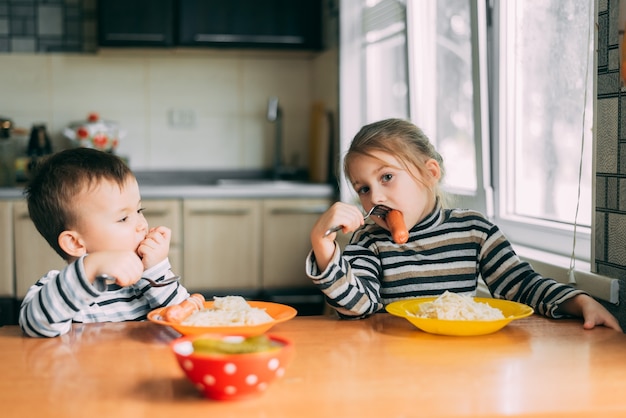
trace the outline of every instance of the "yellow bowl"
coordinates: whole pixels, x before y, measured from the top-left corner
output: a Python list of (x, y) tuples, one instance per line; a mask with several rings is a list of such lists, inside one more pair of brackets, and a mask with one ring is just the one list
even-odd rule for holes
[[(269, 302), (253, 301), (247, 301), (248, 305), (255, 308), (264, 309), (274, 319), (272, 321), (255, 325), (229, 326), (221, 326), (217, 327), (184, 325), (180, 323), (175, 323), (167, 321), (161, 316), (162, 308), (155, 309), (148, 314), (148, 320), (159, 324), (168, 326), (173, 328), (180, 333), (184, 335), (213, 334), (235, 334), (243, 336), (250, 336), (259, 335), (264, 333), (277, 324), (291, 319), (296, 316), (297, 312), (294, 308), (287, 305)], [(213, 308), (214, 301), (206, 301), (203, 306), (208, 309)]]
[(483, 298), (475, 297), (473, 301), (485, 303), (502, 311), (505, 318), (498, 320), (481, 321), (477, 320), (443, 320), (417, 317), (411, 314), (419, 313), (419, 305), (428, 302), (432, 302), (438, 297), (425, 297), (427, 298), (409, 299), (393, 302), (386, 306), (386, 311), (393, 315), (405, 318), (415, 326), (423, 331), (434, 334), (457, 336), (473, 336), (489, 334), (498, 331), (514, 320), (530, 316), (535, 312), (531, 307), (521, 303), (504, 300), (489, 298)]

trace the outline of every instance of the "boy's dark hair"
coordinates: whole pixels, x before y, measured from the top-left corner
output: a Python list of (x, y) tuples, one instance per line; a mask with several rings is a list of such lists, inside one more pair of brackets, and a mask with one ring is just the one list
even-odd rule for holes
[(103, 180), (113, 181), (122, 187), (133, 173), (123, 160), (112, 154), (88, 148), (75, 148), (59, 152), (43, 159), (34, 169), (34, 174), (24, 191), (27, 201), (30, 218), (39, 232), (56, 252), (66, 261), (71, 257), (60, 248), (58, 238), (61, 233), (75, 224), (74, 200), (75, 196)]

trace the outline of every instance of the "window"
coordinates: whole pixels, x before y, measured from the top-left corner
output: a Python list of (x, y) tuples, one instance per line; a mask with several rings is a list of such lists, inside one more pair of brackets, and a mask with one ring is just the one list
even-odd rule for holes
[(589, 260), (591, 255), (590, 236), (592, 213), (592, 133), (595, 71), (593, 33), (595, 11), (592, 2), (585, 0), (572, 0), (526, 1), (495, 2), (493, 11), (494, 69), (497, 79), (494, 113), (499, 129), (495, 134), (499, 167), (496, 185), (499, 224), (518, 242), (537, 247), (537, 242), (546, 244), (544, 248), (554, 252), (569, 255), (573, 249), (574, 232), (576, 232), (577, 258)]
[(481, 96), (474, 91), (480, 83), (474, 83), (472, 39), (472, 14), (469, 1), (428, 1), (415, 2), (409, 10), (409, 19), (411, 31), (409, 44), (412, 54), (411, 78), (412, 120), (421, 127), (444, 157), (447, 172), (444, 180), (447, 187), (460, 193), (475, 194), (477, 191), (476, 138), (474, 110), (481, 105), (473, 100)]
[(406, 29), (406, 18), (404, 6), (397, 1), (381, 0), (368, 0), (363, 17), (363, 30), (365, 66), (365, 78), (364, 89), (366, 96), (364, 103), (366, 112), (366, 119), (372, 121), (393, 117), (409, 118)]
[[(340, 35), (342, 44), (340, 56), (340, 95), (342, 103), (340, 131), (342, 153), (346, 151), (350, 140), (365, 123), (392, 117), (409, 118), (409, 79), (408, 72), (406, 4), (402, 1), (394, 0), (342, 0), (340, 8)], [(342, 182), (341, 195), (343, 200), (353, 200), (354, 196), (344, 178), (340, 176)]]
[[(588, 261), (591, 255), (590, 234), (592, 214), (591, 180), (592, 108), (595, 95), (593, 84), (595, 78), (593, 42), (594, 3), (587, 0), (427, 0), (411, 1), (387, 0), (374, 1), (342, 0), (341, 23), (342, 50), (340, 59), (342, 118), (341, 138), (349, 142), (361, 125), (387, 117), (405, 117), (403, 79), (407, 65), (409, 115), (429, 136), (443, 155), (447, 171), (445, 185), (456, 198), (455, 205), (474, 208), (493, 218), (514, 243), (569, 256), (575, 244), (577, 258)], [(394, 19), (376, 19), (387, 25), (372, 25), (371, 16), (382, 10), (392, 10), (406, 9), (406, 29)], [(362, 106), (360, 113), (354, 111), (355, 104)], [(358, 85), (366, 93), (354, 93)]]

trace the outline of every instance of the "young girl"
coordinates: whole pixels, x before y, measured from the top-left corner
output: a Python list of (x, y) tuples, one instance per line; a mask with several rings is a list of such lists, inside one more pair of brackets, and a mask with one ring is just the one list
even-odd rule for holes
[[(621, 331), (618, 321), (599, 303), (583, 291), (541, 276), (527, 263), (520, 260), (507, 240), (498, 228), (477, 211), (459, 209), (448, 209), (443, 206), (444, 197), (439, 185), (444, 173), (442, 158), (421, 130), (410, 122), (397, 119), (389, 119), (364, 126), (355, 137), (344, 159), (345, 175), (357, 193), (364, 210), (368, 211), (378, 203), (401, 212), (410, 235), (406, 244), (395, 244), (384, 217), (371, 216), (373, 223), (364, 224), (363, 213), (354, 205), (338, 202), (320, 217), (311, 232), (312, 251), (307, 258), (306, 267), (308, 275), (325, 294), (329, 303), (343, 318), (362, 318), (384, 309), (385, 305), (396, 300), (439, 295), (446, 291), (475, 295), (479, 276), (483, 278), (493, 297), (520, 302), (533, 307), (537, 313), (553, 318), (576, 316), (584, 318), (584, 329), (590, 329), (600, 325)], [(341, 224), (343, 233), (355, 232), (343, 253), (335, 242), (336, 233), (326, 234), (326, 230)]]

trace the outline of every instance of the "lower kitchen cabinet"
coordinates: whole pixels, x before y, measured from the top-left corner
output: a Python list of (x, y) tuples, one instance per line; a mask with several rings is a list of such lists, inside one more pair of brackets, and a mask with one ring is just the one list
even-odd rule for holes
[(3, 231), (0, 235), (0, 298), (8, 297), (10, 298), (14, 297), (13, 262), (13, 234), (12, 205), (12, 201), (0, 201), (0, 230)]
[(185, 285), (189, 291), (218, 290), (257, 289), (261, 286), (259, 266), (261, 230), (261, 213), (262, 201), (257, 199), (185, 199), (183, 205), (184, 227), (184, 262)]
[(21, 300), (26, 294), (28, 290), (36, 281), (50, 270), (55, 269), (59, 270), (65, 267), (66, 263), (61, 256), (56, 253), (39, 233), (29, 217), (27, 205), (25, 201), (15, 201), (13, 204), (13, 214), (14, 236), (16, 293), (16, 297)]
[(185, 276), (183, 272), (183, 255), (182, 248), (183, 242), (182, 237), (183, 233), (182, 220), (182, 200), (178, 199), (157, 199), (153, 200), (145, 199), (143, 201), (144, 210), (143, 213), (148, 223), (149, 227), (165, 226), (172, 230), (169, 255), (169, 259), (174, 273), (181, 276), (181, 283), (185, 284)]
[(311, 280), (305, 274), (305, 259), (311, 248), (310, 239), (310, 230), (321, 214), (327, 210), (330, 205), (330, 201), (326, 199), (268, 199), (263, 201), (263, 229), (261, 266), (262, 274), (262, 285), (265, 290), (276, 288), (284, 288), (313, 287)]
[[(13, 217), (12, 222), (14, 230), (14, 241), (11, 245), (15, 252), (15, 271), (16, 295), (17, 299), (23, 299), (29, 289), (36, 281), (50, 270), (55, 269), (59, 270), (65, 267), (66, 263), (49, 245), (36, 229), (29, 216), (26, 201), (13, 201)], [(176, 199), (166, 199), (162, 200), (144, 200), (145, 208), (144, 214), (150, 226), (156, 226), (161, 225), (169, 227), (172, 231), (172, 236), (169, 256), (173, 271), (179, 274), (176, 268), (182, 267), (181, 232), (181, 201)], [(11, 204), (11, 201), (1, 201), (3, 205)]]
[(284, 198), (286, 199), (185, 199), (184, 204), (184, 259), (185, 285), (190, 291), (237, 290), (262, 290), (266, 293), (274, 289), (292, 289), (312, 287), (311, 281), (306, 277), (304, 268), (305, 258), (310, 249), (310, 230), (317, 219), (332, 203), (327, 199)]
[[(205, 198), (194, 199), (144, 199), (144, 214), (150, 227), (166, 226), (172, 230), (169, 258), (174, 273), (181, 275), (183, 284), (190, 291), (218, 294), (239, 294), (287, 303), (295, 296), (316, 296), (317, 292), (305, 274), (303, 261), (310, 250), (309, 232), (317, 219), (333, 202), (328, 198), (227, 199)], [(33, 284), (51, 269), (63, 269), (67, 264), (41, 236), (30, 219), (25, 200), (0, 200), (0, 226), (3, 232), (0, 237), (0, 322), (10, 319), (7, 312), (16, 312), (19, 303)]]

